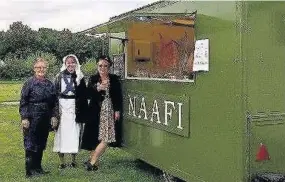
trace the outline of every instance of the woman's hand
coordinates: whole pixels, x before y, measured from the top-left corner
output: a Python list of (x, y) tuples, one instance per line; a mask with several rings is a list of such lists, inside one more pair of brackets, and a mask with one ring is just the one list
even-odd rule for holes
[(25, 119), (23, 120), (22, 121), (22, 126), (24, 129), (28, 129), (30, 124), (31, 123), (27, 120), (29, 119)]
[(107, 88), (109, 83), (107, 82), (102, 82), (104, 83), (99, 84), (101, 83), (97, 83), (97, 90), (100, 91), (108, 89)]
[(58, 121), (56, 117), (52, 117), (51, 119), (52, 129), (56, 129), (57, 128), (59, 123), (58, 122)]
[(115, 121), (118, 121), (120, 118), (120, 113), (121, 112), (117, 111), (114, 113)]

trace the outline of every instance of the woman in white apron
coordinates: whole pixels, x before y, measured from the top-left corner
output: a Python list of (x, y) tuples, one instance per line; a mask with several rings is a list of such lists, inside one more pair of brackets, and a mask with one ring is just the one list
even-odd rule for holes
[(86, 86), (84, 79), (83, 74), (80, 69), (80, 65), (78, 60), (75, 55), (68, 55), (63, 58), (63, 64), (60, 72), (57, 76), (55, 81), (55, 85), (57, 90), (59, 102), (59, 108), (60, 118), (58, 127), (55, 134), (53, 151), (58, 153), (60, 161), (59, 169), (63, 169), (67, 167), (66, 160), (65, 162), (64, 154), (72, 154), (72, 160), (69, 166), (72, 167), (76, 167), (76, 155), (79, 151), (80, 139), (80, 134), (81, 126), (85, 121), (85, 113), (87, 109), (88, 105), (86, 96), (85, 92)]

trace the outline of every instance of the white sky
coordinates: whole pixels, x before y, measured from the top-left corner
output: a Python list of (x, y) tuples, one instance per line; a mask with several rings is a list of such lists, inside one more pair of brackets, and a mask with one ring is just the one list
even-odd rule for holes
[(42, 27), (55, 29), (58, 30), (62, 30), (63, 28), (67, 28), (73, 32), (81, 31), (92, 27), (101, 23), (107, 22), (109, 18), (151, 3), (158, 0), (0, 0), (0, 31), (2, 30), (6, 31), (13, 22), (17, 21), (21, 21), (35, 30)]

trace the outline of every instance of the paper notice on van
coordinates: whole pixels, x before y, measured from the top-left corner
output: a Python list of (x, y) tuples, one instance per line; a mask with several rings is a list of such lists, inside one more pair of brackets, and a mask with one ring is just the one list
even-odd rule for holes
[(193, 71), (209, 71), (209, 39), (206, 39), (202, 40), (198, 40), (195, 42), (194, 59), (193, 67)]

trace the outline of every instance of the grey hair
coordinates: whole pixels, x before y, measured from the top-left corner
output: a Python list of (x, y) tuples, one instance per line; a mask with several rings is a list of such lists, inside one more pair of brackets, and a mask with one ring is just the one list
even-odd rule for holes
[(47, 61), (43, 58), (41, 57), (39, 57), (35, 59), (33, 63), (33, 67), (34, 66), (38, 63), (41, 62), (45, 63), (48, 68), (48, 61)]

